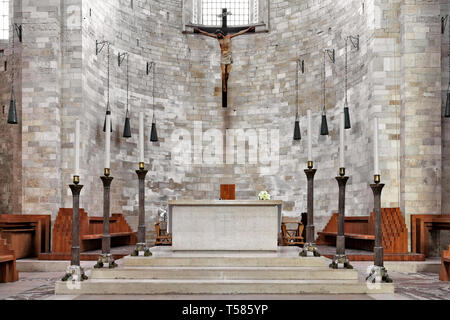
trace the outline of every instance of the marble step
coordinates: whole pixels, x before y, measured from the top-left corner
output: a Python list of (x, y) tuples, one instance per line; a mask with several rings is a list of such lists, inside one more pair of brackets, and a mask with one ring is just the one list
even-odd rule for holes
[(369, 285), (365, 283), (361, 283), (356, 280), (152, 280), (146, 279), (142, 280), (130, 279), (91, 279), (80, 283), (62, 282), (60, 281), (56, 283), (55, 292), (58, 295), (112, 295), (116, 294), (127, 295), (180, 294), (371, 294), (394, 293), (394, 284), (389, 284)]
[(173, 279), (234, 280), (336, 280), (358, 280), (358, 274), (356, 270), (334, 270), (324, 267), (258, 267), (165, 267), (133, 267), (135, 268), (101, 269), (95, 269), (91, 271), (90, 279)]
[(321, 257), (309, 257), (305, 258), (301, 257), (151, 257), (147, 258), (139, 257), (134, 257), (126, 256), (121, 262), (122, 265), (126, 267), (325, 267), (329, 264), (325, 258)]

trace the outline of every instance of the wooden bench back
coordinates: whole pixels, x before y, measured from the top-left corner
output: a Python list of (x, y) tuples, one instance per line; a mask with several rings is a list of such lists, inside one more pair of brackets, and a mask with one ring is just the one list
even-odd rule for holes
[[(382, 208), (382, 231), (384, 252), (388, 254), (393, 253), (408, 253), (408, 243), (407, 238), (408, 234), (404, 218), (399, 208)], [(350, 234), (374, 235), (374, 213), (372, 212), (370, 216), (352, 217), (345, 217), (345, 221), (344, 232)], [(323, 232), (337, 233), (338, 227), (338, 214), (334, 213), (330, 219)], [(318, 235), (317, 244), (329, 244), (324, 235)]]
[[(72, 224), (73, 210), (70, 208), (61, 208), (58, 213), (53, 229), (52, 253), (71, 253), (72, 233)], [(103, 217), (89, 217), (87, 213), (84, 209), (80, 209), (80, 246), (82, 246), (81, 239), (87, 235), (101, 235), (103, 232)], [(135, 235), (133, 231), (126, 221), (122, 214), (113, 214), (110, 218), (110, 234), (116, 233), (127, 232), (132, 234), (131, 236), (132, 242), (135, 242)]]

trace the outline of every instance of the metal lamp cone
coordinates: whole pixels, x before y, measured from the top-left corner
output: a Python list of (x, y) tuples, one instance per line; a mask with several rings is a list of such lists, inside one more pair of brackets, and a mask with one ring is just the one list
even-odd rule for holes
[(298, 141), (301, 140), (301, 133), (299, 120), (297, 120), (295, 121), (294, 136), (294, 140)]
[(17, 113), (15, 100), (11, 100), (10, 102), (10, 106), (8, 115), (8, 119), (7, 123), (10, 124), (18, 124), (18, 118)]
[(345, 123), (345, 129), (351, 129), (351, 125), (350, 114), (348, 106), (347, 105), (344, 109)]
[(154, 120), (152, 124), (151, 133), (151, 142), (158, 142), (158, 137), (156, 125), (156, 121)]
[(447, 98), (445, 112), (445, 116), (446, 118), (450, 118), (450, 92), (447, 93)]
[(125, 120), (124, 130), (123, 135), (124, 138), (130, 138), (132, 137), (131, 132), (130, 117), (129, 119), (128, 114)]
[(322, 115), (321, 133), (322, 136), (326, 136), (329, 135), (328, 125), (327, 123), (327, 119), (326, 115)]
[[(111, 112), (109, 111), (108, 110), (105, 116), (104, 124), (103, 128), (103, 132), (106, 132), (106, 117), (107, 115), (111, 115)], [(112, 127), (112, 119), (110, 119), (111, 123), (111, 128), (110, 132), (113, 132)]]

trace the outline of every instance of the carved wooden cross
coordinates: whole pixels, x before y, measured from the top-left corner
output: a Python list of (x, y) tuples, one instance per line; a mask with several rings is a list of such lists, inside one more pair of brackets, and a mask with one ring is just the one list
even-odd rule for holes
[[(244, 32), (254, 32), (254, 29), (250, 31), (248, 29), (248, 27), (228, 27), (227, 17), (232, 14), (225, 8), (224, 8), (221, 15), (218, 15), (218, 17), (222, 17), (222, 26), (220, 29), (223, 35), (226, 36), (230, 34), (235, 35), (239, 35), (240, 31), (242, 35)], [(216, 33), (217, 27), (209, 27), (199, 26), (198, 29), (194, 29), (194, 33), (206, 33), (206, 35), (214, 37), (213, 35)], [(228, 78), (228, 70), (226, 76), (223, 80), (226, 89), (222, 89), (222, 104), (223, 108), (227, 108)], [(229, 52), (231, 61), (229, 67), (231, 70), (231, 62), (232, 64), (231, 55), (231, 51)], [(248, 31), (241, 32), (245, 30)], [(223, 61), (222, 64), (223, 69)]]

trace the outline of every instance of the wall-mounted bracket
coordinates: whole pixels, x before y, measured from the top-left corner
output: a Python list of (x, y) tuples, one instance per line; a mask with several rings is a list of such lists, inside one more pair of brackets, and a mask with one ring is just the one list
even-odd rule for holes
[(325, 49), (324, 51), (327, 53), (332, 63), (335, 63), (336, 60), (335, 49)]
[(110, 43), (108, 41), (104, 41), (98, 42), (100, 41), (96, 40), (96, 55), (98, 55), (102, 51), (105, 46), (106, 45)]
[(15, 23), (13, 24), (14, 30), (13, 32), (16, 32), (20, 43), (21, 41), (22, 43), (22, 36), (23, 32), (22, 32), (23, 30), (22, 25), (19, 25)]
[(298, 59), (297, 62), (302, 73), (303, 75), (305, 72), (305, 61), (301, 59)]
[(360, 48), (360, 37), (359, 35), (355, 36), (350, 36), (352, 35), (348, 36), (348, 38), (350, 41), (354, 49), (355, 48), (358, 52)]
[(150, 72), (154, 66), (155, 63), (153, 62), (147, 62), (146, 69), (146, 74), (149, 75), (150, 73)]
[(444, 34), (445, 32), (445, 31), (449, 17), (449, 15), (444, 16), (446, 17), (441, 17), (441, 33)]
[(118, 66), (120, 67), (122, 64), (124, 60), (128, 55), (128, 53), (127, 52), (121, 53), (119, 51), (118, 56)]

